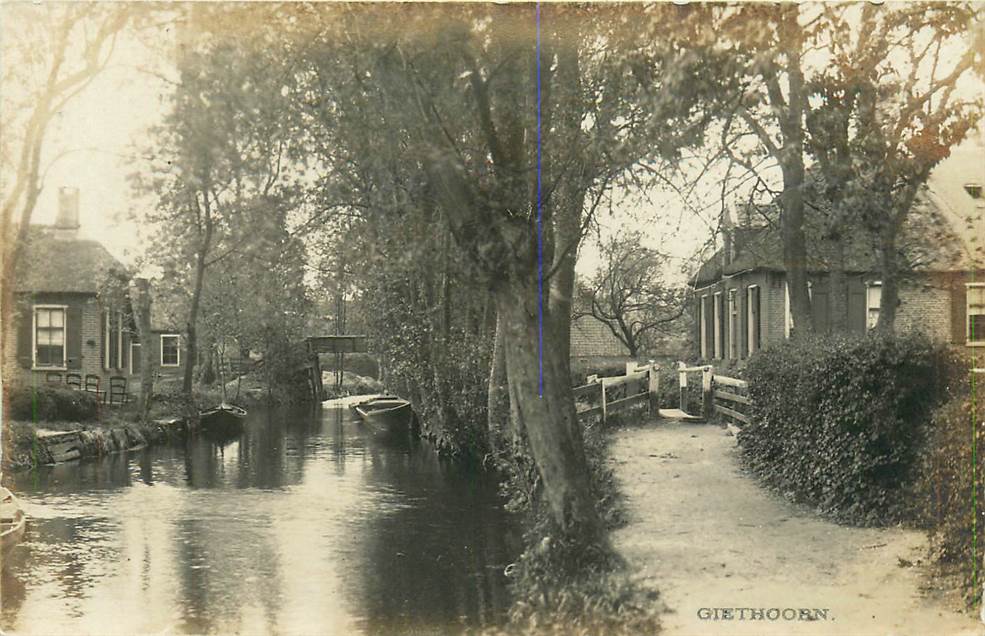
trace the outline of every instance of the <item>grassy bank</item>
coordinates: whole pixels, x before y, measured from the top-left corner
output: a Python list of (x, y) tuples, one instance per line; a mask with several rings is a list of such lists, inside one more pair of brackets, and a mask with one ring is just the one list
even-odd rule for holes
[[(524, 525), (524, 553), (508, 568), (514, 601), (504, 633), (573, 635), (606, 634), (656, 634), (659, 630), (657, 593), (634, 580), (626, 564), (608, 543), (588, 546), (559, 532), (549, 515), (539, 493), (539, 485), (531, 458), (522, 453), (499, 457), (498, 464), (504, 475), (503, 490), (509, 499), (508, 508), (520, 514)], [(623, 501), (612, 471), (607, 462), (609, 435), (598, 423), (585, 428), (585, 445), (597, 509), (608, 531), (625, 524)], [(646, 415), (633, 411), (620, 414), (623, 421), (635, 420)], [(620, 426), (619, 417), (611, 417), (610, 427)]]

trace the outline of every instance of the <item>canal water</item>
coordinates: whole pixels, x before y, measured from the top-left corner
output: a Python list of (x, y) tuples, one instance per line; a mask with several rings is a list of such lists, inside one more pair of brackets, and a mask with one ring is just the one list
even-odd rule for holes
[(170, 633), (325, 634), (458, 633), (466, 629), (501, 623), (509, 603), (504, 570), (515, 553), (515, 531), (492, 482), (463, 467), (440, 460), (425, 443), (378, 444), (346, 408), (324, 408), (316, 413), (290, 414), (272, 412), (251, 414), (243, 436), (222, 446), (200, 439), (87, 462), (70, 463), (7, 476), (8, 486), (17, 493), (30, 517), (28, 535), (11, 556), (2, 577), (0, 627), (7, 633), (66, 634), (166, 634)]

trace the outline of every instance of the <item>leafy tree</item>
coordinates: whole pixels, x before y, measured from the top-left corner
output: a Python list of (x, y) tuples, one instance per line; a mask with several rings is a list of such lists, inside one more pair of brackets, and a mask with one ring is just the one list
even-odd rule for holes
[[(475, 287), (491, 294), (500, 326), (515, 428), (524, 434), (537, 465), (546, 498), (558, 527), (590, 541), (598, 540), (601, 530), (587, 482), (587, 470), (569, 382), (567, 349), (574, 281), (574, 259), (590, 205), (604, 187), (646, 156), (698, 140), (709, 115), (692, 100), (709, 82), (706, 74), (693, 72), (678, 49), (643, 37), (626, 19), (662, 21), (643, 8), (622, 11), (554, 6), (544, 9), (538, 68), (534, 7), (454, 6), (415, 8), (320, 10), (305, 20), (319, 26), (311, 89), (301, 93), (314, 121), (325, 128), (325, 159), (334, 169), (336, 191), (362, 183), (381, 221), (412, 204), (429, 211), (436, 234), (450, 236)], [(676, 12), (677, 28), (689, 27), (688, 10), (665, 7), (653, 11)], [(538, 128), (542, 134), (543, 153), (538, 156)]]
[[(198, 355), (198, 326), (208, 274), (218, 262), (257, 243), (281, 240), (276, 237), (289, 209), (293, 208), (287, 174), (293, 161), (284, 137), (294, 123), (286, 115), (281, 101), (286, 75), (268, 59), (243, 55), (225, 31), (221, 36), (212, 30), (232, 9), (220, 6), (188, 6), (179, 36), (181, 53), (179, 63), (180, 81), (172, 97), (174, 106), (165, 123), (155, 131), (154, 148), (155, 164), (148, 170), (133, 175), (136, 189), (154, 198), (154, 207), (141, 215), (143, 222), (155, 228), (148, 259), (161, 266), (182, 289), (187, 301), (183, 390), (190, 395)], [(279, 220), (280, 224), (249, 226), (264, 216)], [(251, 42), (256, 51), (271, 42)], [(232, 288), (226, 301), (243, 290)]]
[(627, 347), (630, 356), (637, 357), (653, 332), (673, 330), (686, 308), (684, 289), (669, 283), (665, 277), (669, 264), (667, 257), (642, 245), (639, 233), (631, 233), (611, 239), (601, 246), (602, 261), (591, 280), (584, 286), (583, 293), (588, 306), (580, 310), (576, 309), (575, 315), (589, 315), (605, 324), (617, 339)]
[(832, 62), (810, 82), (810, 91), (820, 100), (807, 119), (810, 131), (809, 143), (827, 187), (826, 194), (835, 211), (835, 220), (843, 233), (854, 221), (871, 230), (877, 237), (882, 283), (882, 296), (877, 329), (892, 332), (897, 312), (899, 279), (902, 271), (900, 233), (934, 167), (948, 155), (982, 116), (982, 98), (961, 93), (961, 85), (983, 61), (983, 36), (979, 9), (971, 3), (914, 3), (889, 8), (867, 5), (836, 11), (828, 6), (818, 22), (828, 42)]
[(719, 5), (710, 7), (709, 26), (717, 32), (728, 59), (728, 72), (734, 80), (730, 90), (731, 104), (723, 113), (722, 145), (732, 160), (757, 173), (763, 156), (771, 158), (781, 171), (783, 188), (779, 200), (781, 208), (780, 227), (783, 244), (783, 259), (789, 288), (791, 312), (795, 334), (803, 335), (813, 330), (810, 300), (807, 286), (804, 184), (805, 180), (804, 115), (809, 107), (805, 76), (805, 56), (812, 44), (817, 27), (804, 19), (805, 8), (796, 3), (779, 4)]

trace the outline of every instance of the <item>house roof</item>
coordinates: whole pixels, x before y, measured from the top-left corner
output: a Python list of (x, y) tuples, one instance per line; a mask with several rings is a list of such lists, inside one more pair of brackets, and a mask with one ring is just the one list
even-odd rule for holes
[(932, 174), (928, 183), (928, 196), (933, 201), (959, 241), (958, 269), (968, 270), (985, 268), (985, 195), (975, 200), (965, 189), (966, 185), (985, 186), (985, 130), (954, 149), (949, 157), (943, 161)]
[[(985, 251), (981, 245), (985, 240), (985, 198), (975, 200), (964, 189), (965, 184), (985, 184), (985, 148), (980, 137), (976, 137), (958, 148), (936, 168), (923, 192), (919, 196), (900, 233), (898, 244), (913, 269), (919, 271), (964, 271), (985, 267)], [(875, 234), (861, 227), (854, 227), (839, 237), (828, 236), (826, 207), (819, 193), (819, 180), (815, 174), (809, 174), (806, 195), (809, 207), (805, 216), (805, 231), (807, 242), (807, 270), (817, 272), (829, 270), (838, 257), (837, 246), (844, 247), (844, 267), (847, 272), (861, 273), (878, 270), (878, 252)], [(726, 265), (721, 248), (702, 264), (695, 277), (695, 286), (706, 285), (726, 276), (749, 270), (784, 271), (783, 244), (778, 223), (779, 207), (773, 203), (762, 213), (769, 224), (756, 227), (737, 227), (732, 230), (733, 244), (731, 258)]]
[(112, 270), (125, 271), (125, 267), (96, 240), (55, 237), (51, 227), (35, 226), (29, 229), (27, 240), (21, 253), (15, 278), (15, 289), (19, 292), (62, 292), (95, 294), (106, 274)]

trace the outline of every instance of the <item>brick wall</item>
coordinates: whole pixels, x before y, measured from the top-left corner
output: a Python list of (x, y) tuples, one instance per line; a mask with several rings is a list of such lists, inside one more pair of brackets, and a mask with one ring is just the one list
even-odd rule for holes
[(896, 327), (898, 332), (921, 330), (933, 339), (940, 341), (951, 341), (951, 306), (950, 289), (928, 277), (922, 277), (902, 284), (899, 291), (900, 303), (898, 308)]
[(628, 356), (628, 349), (620, 342), (606, 325), (591, 316), (584, 316), (572, 321), (570, 346), (572, 358), (599, 356)]

